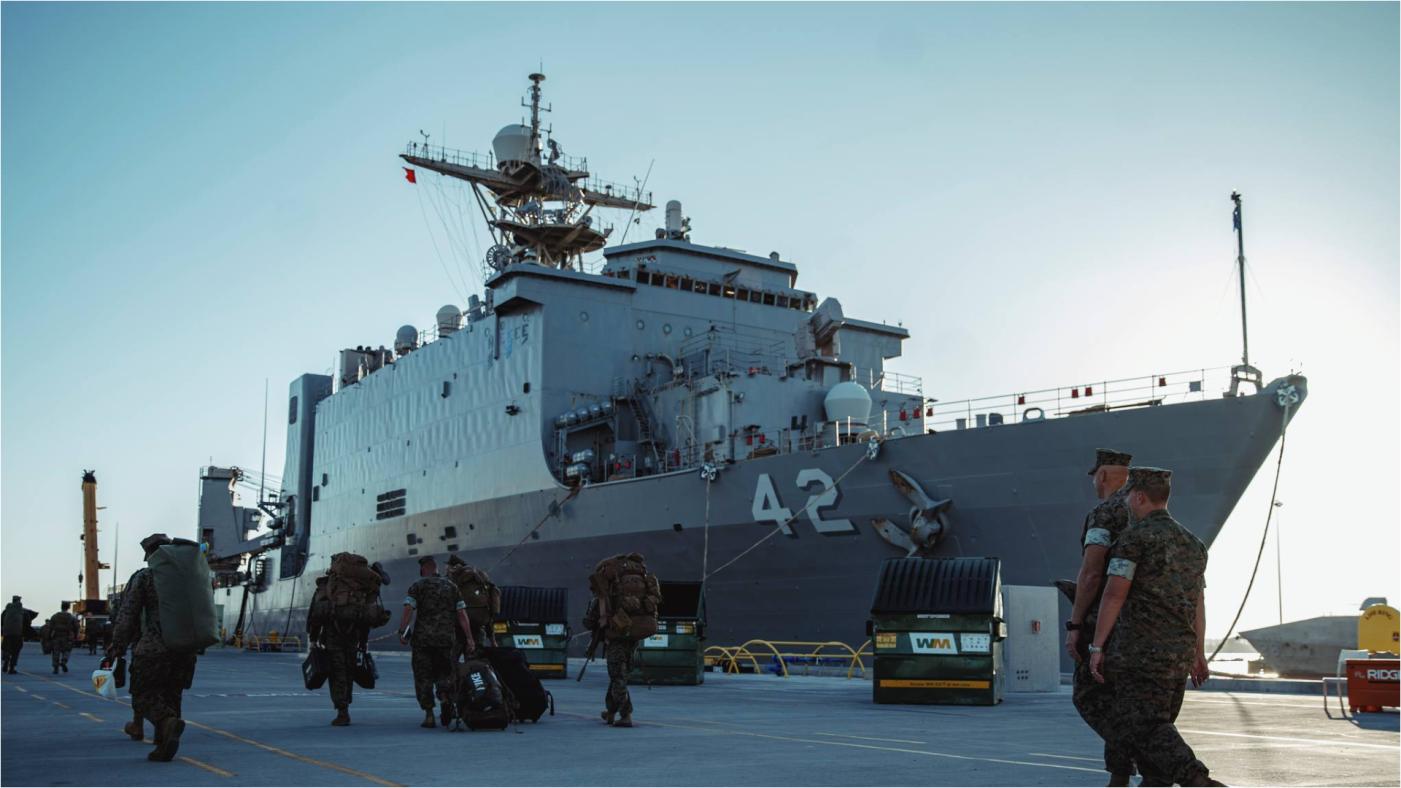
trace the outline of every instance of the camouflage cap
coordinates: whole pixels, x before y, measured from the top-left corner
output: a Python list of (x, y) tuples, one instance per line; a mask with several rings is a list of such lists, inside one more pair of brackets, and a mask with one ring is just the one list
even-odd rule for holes
[(1127, 466), (1131, 463), (1132, 455), (1127, 453), (1105, 448), (1098, 448), (1096, 451), (1096, 460), (1094, 465), (1087, 474), (1094, 475), (1099, 468), (1103, 466)]
[(428, 563), (436, 563), (435, 557), (431, 555), (426, 555), (418, 559), (419, 566), (424, 565)]
[(456, 553), (449, 556), (447, 561), (448, 565), (453, 566), (465, 565), (465, 561), (460, 557)]
[(1156, 483), (1169, 483), (1172, 472), (1166, 469), (1143, 466), (1130, 467), (1128, 478), (1124, 487), (1125, 491), (1140, 487), (1147, 486)]

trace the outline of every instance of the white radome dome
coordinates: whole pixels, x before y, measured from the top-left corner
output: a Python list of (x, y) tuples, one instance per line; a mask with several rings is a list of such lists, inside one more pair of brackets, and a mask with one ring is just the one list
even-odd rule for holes
[(846, 423), (849, 419), (852, 426), (865, 426), (869, 417), (872, 401), (870, 395), (864, 386), (851, 380), (834, 385), (824, 398), (824, 409), (828, 420)]
[(529, 126), (518, 124), (512, 124), (501, 129), (494, 138), (492, 144), (497, 162), (528, 161), (532, 159), (530, 147), (531, 135), (531, 130)]

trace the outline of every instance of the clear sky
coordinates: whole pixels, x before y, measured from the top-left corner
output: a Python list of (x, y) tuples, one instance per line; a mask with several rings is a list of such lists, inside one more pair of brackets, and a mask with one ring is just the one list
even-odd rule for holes
[[(800, 286), (840, 297), (849, 315), (903, 322), (914, 334), (896, 369), (924, 376), (926, 393), (946, 400), (1235, 363), (1240, 345), (1229, 193), (1245, 194), (1253, 361), (1271, 378), (1298, 368), (1310, 377), (1312, 396), (1291, 430), (1281, 486), (1285, 617), (1353, 610), (1365, 595), (1401, 596), (1398, 580), (1398, 9), (1397, 4), (655, 5), (3, 4), (2, 15), (3, 385), (2, 589), (46, 612), (79, 592), (82, 470), (97, 469), (106, 560), (121, 523), (121, 573), (134, 570), (141, 535), (192, 531), (201, 465), (259, 466), (264, 378), (277, 404), (296, 374), (327, 371), (340, 347), (389, 343), (400, 323), (428, 326), (440, 304), (460, 303), (459, 264), (423, 192), (405, 183), (395, 153), (422, 128), (450, 146), (484, 151), (497, 128), (520, 119), (526, 74), (543, 65), (556, 136), (603, 177), (625, 182), (648, 171), (657, 200), (682, 199), (698, 242), (780, 253), (801, 265)], [(1240, 600), (1263, 526), (1270, 476), (1263, 470), (1211, 551), (1209, 623), (1218, 635)], [(1242, 624), (1273, 624), (1277, 615), (1273, 543)], [(281, 473), (283, 435), (273, 417), (268, 470)], [(642, 238), (662, 217), (644, 218)]]

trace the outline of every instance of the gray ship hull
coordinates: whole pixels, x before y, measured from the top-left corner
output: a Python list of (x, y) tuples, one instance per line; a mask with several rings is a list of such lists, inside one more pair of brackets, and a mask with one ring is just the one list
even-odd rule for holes
[(1269, 667), (1282, 677), (1311, 679), (1338, 675), (1338, 660), (1340, 651), (1358, 648), (1358, 615), (1318, 617), (1242, 632), (1241, 636), (1259, 653)]
[[(751, 459), (723, 467), (710, 486), (695, 470), (586, 486), (570, 499), (567, 488), (470, 503), (415, 515), (407, 523), (325, 532), (313, 524), (311, 566), (324, 565), (331, 553), (348, 550), (385, 562), (393, 580), (384, 597), (396, 614), (393, 624), (373, 634), (380, 646), (391, 646), (399, 599), (417, 575), (417, 558), (424, 554), (445, 555), (451, 540), (466, 561), (488, 568), (497, 583), (569, 587), (570, 616), (577, 620), (587, 601), (586, 577), (597, 560), (615, 553), (640, 550), (661, 579), (698, 580), (708, 568), (709, 641), (734, 645), (749, 639), (862, 642), (876, 572), (882, 559), (902, 554), (872, 530), (875, 517), (908, 525), (910, 504), (889, 481), (892, 468), (912, 476), (935, 498), (951, 498), (950, 533), (938, 546), (939, 556), (999, 556), (1005, 583), (1039, 585), (1077, 572), (1082, 518), (1095, 502), (1086, 475), (1088, 459), (1100, 445), (1132, 452), (1137, 461), (1174, 469), (1172, 512), (1209, 546), (1280, 436), (1284, 418), (1275, 390), (1290, 383), (1306, 394), (1302, 376), (1277, 380), (1259, 394), (912, 436), (885, 441), (875, 459), (866, 459), (866, 444)], [(251, 598), (245, 632), (301, 635), (316, 572), (308, 571), (294, 579), (275, 581)], [(230, 633), (238, 614), (240, 588), (217, 594)], [(783, 534), (755, 514), (772, 517), (779, 508), (798, 514)], [(824, 474), (837, 495), (822, 500)]]

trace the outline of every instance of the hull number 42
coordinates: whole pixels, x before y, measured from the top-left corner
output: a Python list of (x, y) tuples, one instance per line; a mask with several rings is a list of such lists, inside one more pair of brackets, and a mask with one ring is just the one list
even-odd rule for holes
[[(808, 497), (803, 510), (817, 532), (821, 534), (851, 533), (857, 530), (849, 519), (823, 519), (822, 510), (836, 506), (840, 498), (840, 492), (828, 473), (818, 468), (807, 468), (798, 472), (794, 484), (799, 490), (810, 491), (816, 488)], [(785, 535), (794, 535), (791, 525), (794, 516), (791, 510), (784, 507), (770, 475), (766, 473), (758, 476), (751, 510), (754, 521), (772, 523), (780, 528)]]

